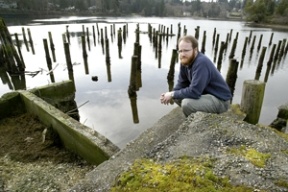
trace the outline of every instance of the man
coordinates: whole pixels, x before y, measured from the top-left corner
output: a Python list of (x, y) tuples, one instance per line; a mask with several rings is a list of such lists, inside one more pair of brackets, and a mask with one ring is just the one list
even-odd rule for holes
[(181, 65), (177, 83), (172, 92), (161, 93), (160, 100), (162, 104), (169, 104), (172, 99), (181, 107), (186, 117), (193, 113), (200, 111), (210, 113), (221, 113), (227, 111), (230, 105), (230, 100), (232, 97), (229, 87), (218, 70), (209, 58), (200, 52), (198, 50), (198, 42), (196, 38), (192, 36), (184, 36), (179, 39), (178, 44), (178, 51)]

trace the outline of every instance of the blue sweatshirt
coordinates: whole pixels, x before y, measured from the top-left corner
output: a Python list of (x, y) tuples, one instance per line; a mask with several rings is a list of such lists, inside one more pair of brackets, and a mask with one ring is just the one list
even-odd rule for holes
[(200, 52), (199, 52), (196, 57), (194, 61), (188, 66), (180, 65), (180, 70), (178, 78), (178, 82), (174, 88), (174, 99), (182, 99), (187, 98), (198, 99), (202, 96), (200, 95), (209, 94), (213, 95), (219, 99), (226, 101), (231, 99), (232, 95), (229, 87), (218, 70), (209, 58)]

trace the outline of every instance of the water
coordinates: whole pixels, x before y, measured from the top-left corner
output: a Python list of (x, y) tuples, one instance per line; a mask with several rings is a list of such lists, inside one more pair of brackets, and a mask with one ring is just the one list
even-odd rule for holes
[[(44, 38), (48, 39), (48, 32), (51, 32), (55, 46), (56, 54), (56, 62), (53, 62), (55, 82), (59, 82), (69, 79), (65, 58), (62, 36), (66, 31), (67, 24), (70, 34), (70, 50), (73, 66), (76, 89), (76, 102), (79, 107), (80, 122), (96, 130), (108, 138), (121, 148), (159, 120), (163, 116), (172, 110), (176, 105), (165, 106), (160, 104), (159, 97), (162, 92), (168, 91), (167, 75), (169, 70), (172, 50), (176, 48), (176, 40), (178, 29), (178, 22), (182, 27), (182, 34), (184, 25), (187, 29), (187, 34), (195, 35), (195, 27), (200, 26), (200, 36), (199, 40), (200, 50), (204, 29), (207, 36), (205, 54), (214, 61), (214, 50), (212, 46), (212, 38), (215, 27), (220, 35), (220, 41), (226, 41), (227, 34), (233, 29), (232, 38), (222, 63), (221, 73), (225, 79), (229, 62), (228, 57), (230, 53), (233, 40), (238, 31), (238, 42), (235, 57), (241, 64), (241, 56), (245, 38), (253, 31), (252, 35), (256, 37), (254, 52), (250, 55), (251, 42), (247, 47), (243, 67), (239, 69), (232, 103), (241, 103), (243, 80), (254, 79), (261, 50), (257, 52), (258, 42), (261, 34), (263, 35), (262, 46), (267, 46), (262, 72), (259, 80), (264, 81), (266, 66), (272, 47), (268, 45), (272, 31), (274, 33), (273, 44), (278, 44), (279, 40), (287, 39), (287, 32), (274, 30), (267, 28), (253, 28), (246, 26), (244, 22), (232, 21), (218, 21), (175, 18), (108, 18), (86, 17), (65, 17), (42, 20), (33, 20), (24, 24), (8, 24), (8, 28), (11, 34), (18, 33), (19, 39), (23, 41), (22, 26), (25, 30), (30, 29), (34, 44), (35, 55), (31, 50), (27, 51), (26, 46), (22, 45), (21, 49), (26, 66), (26, 71), (36, 71), (42, 69), (48, 70), (45, 58), (43, 43)], [(141, 32), (147, 32), (149, 22), (157, 31), (160, 24), (167, 27), (173, 26), (173, 32), (176, 36), (170, 37), (163, 41), (161, 59), (157, 58), (152, 44), (149, 39), (148, 34), (140, 33), (140, 44), (142, 48), (142, 56), (141, 61), (142, 65), (141, 78), (142, 87), (137, 91), (136, 110), (136, 119), (139, 119), (139, 123), (134, 122), (135, 116), (132, 112), (131, 101), (127, 92), (130, 81), (131, 58), (133, 54), (135, 38), (135, 30), (138, 22)], [(279, 106), (287, 102), (288, 89), (286, 84), (288, 81), (287, 70), (287, 57), (284, 57), (270, 75), (266, 84), (265, 94), (259, 122), (268, 125), (276, 118)], [(97, 36), (96, 23), (104, 31), (107, 26), (111, 60), (110, 70), (112, 74), (109, 74), (102, 48)], [(50, 77), (45, 70), (34, 77), (25, 75), (26, 89), (51, 84)], [(90, 51), (87, 45), (88, 59), (88, 71), (85, 71), (82, 53), (81, 37), (76, 34), (81, 34), (83, 26), (89, 29), (90, 35)], [(128, 36), (126, 42), (122, 47), (122, 58), (118, 58), (117, 30), (128, 23)], [(1, 73), (0, 95), (15, 89), (16, 85), (3, 80), (7, 77), (12, 80), (9, 75)], [(110, 29), (114, 22), (116, 30), (116, 37), (111, 37)], [(92, 34), (92, 25), (96, 31), (96, 46), (94, 46)], [(175, 68), (175, 83), (179, 69), (179, 62)], [(92, 76), (98, 76), (98, 82), (91, 80)], [(111, 81), (108, 80), (111, 75)]]

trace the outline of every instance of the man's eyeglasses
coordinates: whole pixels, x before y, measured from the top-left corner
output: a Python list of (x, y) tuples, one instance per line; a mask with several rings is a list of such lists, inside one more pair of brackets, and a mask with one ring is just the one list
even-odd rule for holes
[(194, 49), (184, 49), (182, 50), (178, 50), (179, 55), (181, 53), (186, 53)]

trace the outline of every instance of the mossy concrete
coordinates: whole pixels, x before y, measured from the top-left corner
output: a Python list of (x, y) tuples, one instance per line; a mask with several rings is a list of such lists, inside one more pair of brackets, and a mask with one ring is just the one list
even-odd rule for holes
[(0, 119), (4, 118), (21, 114), (25, 112), (26, 110), (21, 100), (20, 94), (17, 92), (11, 92), (4, 94), (0, 99)]
[(114, 154), (120, 149), (109, 140), (100, 134), (88, 127), (82, 124), (43, 100), (32, 93), (28, 91), (19, 91), (19, 92), (24, 103), (27, 111), (28, 112), (37, 116), (43, 124), (44, 124), (48, 127), (52, 127), (56, 131), (60, 138), (64, 146), (68, 149), (74, 152), (88, 161), (94, 164), (99, 164), (110, 158)]
[(4, 94), (0, 99), (0, 118), (3, 118), (21, 114), (27, 112), (33, 114), (38, 117), (41, 122), (46, 126), (56, 132), (59, 136), (63, 145), (70, 150), (82, 157), (90, 163), (98, 165), (110, 158), (114, 154), (119, 151), (118, 147), (105, 137), (94, 130), (84, 125), (57, 108), (54, 106), (59, 106), (59, 103), (74, 100), (75, 94), (75, 87), (73, 82), (69, 80), (40, 87), (35, 88), (27, 91), (23, 90), (15, 91)]

